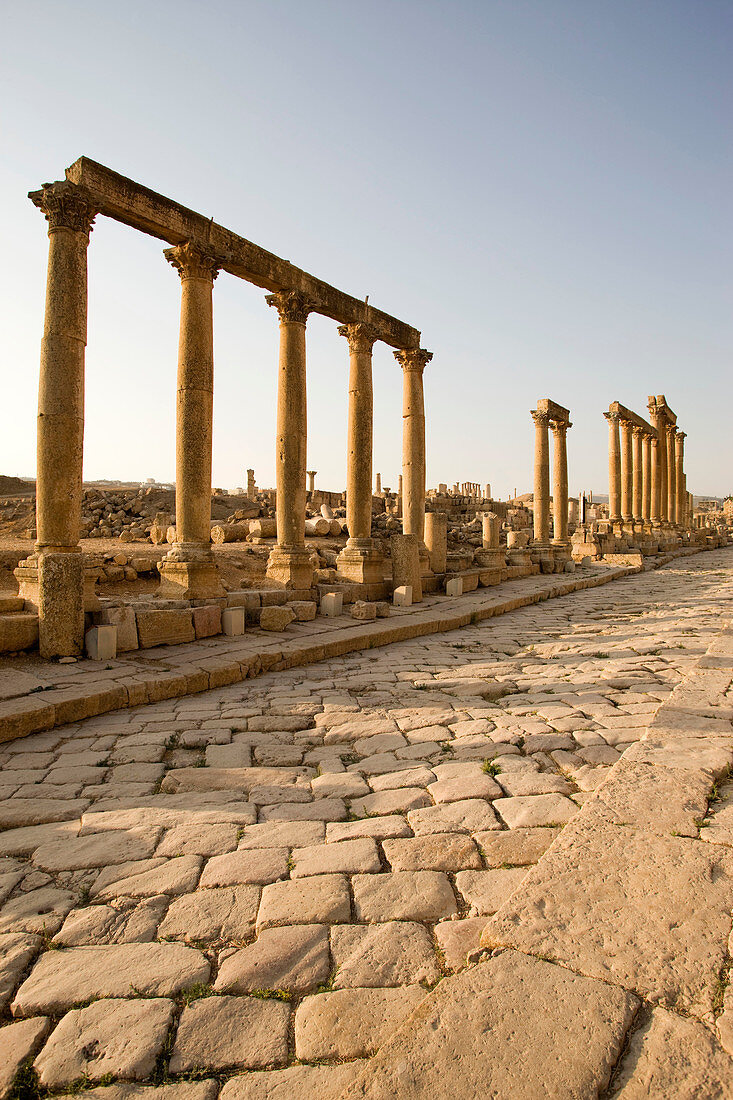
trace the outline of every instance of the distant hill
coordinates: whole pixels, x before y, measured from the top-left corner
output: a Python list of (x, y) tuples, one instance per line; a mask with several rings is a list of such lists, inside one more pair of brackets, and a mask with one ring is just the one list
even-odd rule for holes
[(35, 493), (35, 481), (31, 479), (22, 479), (22, 478), (0, 475), (0, 495), (12, 495), (30, 493)]

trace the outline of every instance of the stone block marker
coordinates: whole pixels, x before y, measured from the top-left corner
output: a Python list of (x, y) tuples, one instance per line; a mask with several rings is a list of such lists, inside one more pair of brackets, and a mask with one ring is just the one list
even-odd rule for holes
[(242, 636), (245, 632), (245, 607), (228, 607), (222, 611), (221, 616), (222, 633), (226, 636)]
[(413, 603), (422, 602), (422, 588), (420, 558), (420, 537), (416, 534), (394, 534), (390, 540), (390, 547), (392, 558), (392, 577), (395, 588), (405, 586), (411, 586)]
[(136, 617), (139, 644), (141, 648), (149, 648), (163, 644), (175, 644), (193, 642), (196, 638), (191, 610), (187, 609), (156, 609), (152, 610), (137, 610)]
[(455, 597), (463, 595), (463, 578), (458, 577), (445, 581), (445, 587), (446, 595)]
[(377, 619), (377, 604), (372, 602), (364, 601), (357, 601), (352, 605), (351, 616), (352, 618), (365, 621), (372, 621)]
[(136, 616), (134, 608), (127, 606), (105, 608), (101, 611), (94, 614), (94, 622), (98, 625), (110, 625), (115, 627), (117, 631), (117, 653), (134, 651), (139, 648)]
[(193, 607), (193, 620), (196, 637), (198, 639), (216, 636), (222, 632), (222, 617), (221, 608), (214, 604)]
[(262, 630), (279, 631), (284, 631), (295, 619), (295, 615), (290, 607), (270, 606), (266, 607), (262, 606), (259, 624)]
[(117, 628), (112, 625), (94, 626), (86, 632), (85, 641), (87, 656), (92, 660), (111, 660), (116, 658), (117, 652)]
[(395, 587), (393, 594), (393, 602), (395, 606), (399, 606), (408, 607), (412, 605), (413, 600), (412, 589), (412, 585), (400, 585), (399, 587)]
[(317, 606), (314, 601), (304, 600), (290, 601), (287, 606), (291, 609), (295, 617), (295, 621), (302, 622), (313, 621), (316, 617)]
[(340, 616), (343, 612), (343, 593), (330, 592), (325, 594), (321, 597), (320, 606), (321, 614), (326, 617), (335, 617)]
[(425, 514), (425, 544), (428, 551), (431, 571), (437, 574), (445, 573), (447, 565), (447, 542), (448, 514), (443, 512), (434, 512)]

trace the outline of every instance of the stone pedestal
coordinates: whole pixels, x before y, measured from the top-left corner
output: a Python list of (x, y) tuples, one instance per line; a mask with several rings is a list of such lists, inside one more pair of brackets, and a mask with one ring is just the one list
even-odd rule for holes
[(406, 533), (401, 535), (397, 534), (393, 535), (390, 541), (390, 545), (392, 561), (392, 572), (394, 587), (411, 586), (413, 603), (420, 602), (422, 598), (422, 585), (418, 535)]
[(349, 538), (346, 546), (338, 555), (336, 561), (337, 571), (339, 579), (353, 583), (370, 584), (378, 584), (383, 582), (385, 565), (383, 555), (375, 547), (372, 539), (355, 539)]
[(312, 586), (313, 569), (309, 553), (305, 547), (307, 406), (306, 395), (306, 320), (314, 305), (298, 290), (283, 290), (267, 296), (268, 304), (277, 308), (280, 321), (280, 350), (279, 355), (276, 457), (276, 488), (277, 546), (273, 548), (268, 561), (267, 576), (291, 589), (308, 589)]

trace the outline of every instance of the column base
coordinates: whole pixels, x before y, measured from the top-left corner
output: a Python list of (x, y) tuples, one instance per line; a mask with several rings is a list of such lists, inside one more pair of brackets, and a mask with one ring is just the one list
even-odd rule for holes
[(211, 554), (198, 556), (186, 557), (186, 550), (175, 547), (161, 561), (158, 567), (161, 579), (158, 595), (165, 598), (193, 600), (221, 597), (226, 594), (219, 577), (218, 567)]
[(561, 540), (553, 540), (551, 545), (555, 563), (563, 567), (566, 562), (572, 560), (571, 545), (569, 540)]
[[(38, 551), (17, 566), (15, 573), (19, 583), (19, 594), (26, 602), (27, 608), (39, 612), (39, 650), (41, 657), (48, 659), (69, 656), (81, 656), (84, 648), (84, 628), (85, 566), (81, 550), (71, 551)], [(90, 570), (92, 587), (98, 575), (98, 570)]]
[(533, 563), (539, 564), (541, 573), (547, 574), (554, 572), (554, 555), (549, 543), (542, 543), (537, 541), (533, 541), (530, 550)]
[(270, 553), (266, 571), (268, 579), (275, 581), (289, 589), (295, 589), (300, 591), (312, 588), (314, 571), (310, 551), (303, 547), (287, 547), (275, 546)]
[(375, 547), (372, 539), (355, 539), (350, 538), (346, 546), (338, 555), (336, 561), (337, 574), (339, 578), (352, 583), (369, 584), (378, 584), (384, 582), (384, 557)]
[(483, 569), (503, 569), (506, 564), (507, 553), (502, 547), (495, 548), (478, 548), (474, 553), (474, 562)]
[(26, 559), (19, 563), (14, 573), (19, 585), (18, 595), (24, 599), (26, 610), (39, 612), (40, 606), (39, 557), (51, 553), (72, 557), (80, 556), (83, 563), (83, 612), (92, 612), (100, 610), (102, 606), (96, 588), (101, 572), (100, 567), (86, 562), (81, 551), (69, 550), (67, 551), (36, 551)]

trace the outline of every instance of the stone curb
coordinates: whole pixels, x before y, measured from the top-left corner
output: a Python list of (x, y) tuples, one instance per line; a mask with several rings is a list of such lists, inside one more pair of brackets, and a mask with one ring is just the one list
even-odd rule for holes
[[(327, 627), (320, 620), (310, 636), (281, 641), (249, 632), (240, 639), (212, 640), (193, 660), (189, 652), (180, 655), (173, 646), (147, 650), (144, 655), (103, 669), (77, 666), (87, 682), (66, 687), (47, 687), (0, 703), (0, 743), (118, 710), (176, 698), (243, 681), (266, 672), (300, 666), (361, 649), (370, 649), (431, 634), (459, 629), (526, 606), (604, 584), (643, 571), (638, 566), (618, 566), (592, 576), (559, 579), (561, 574), (526, 578), (528, 582), (542, 583), (542, 588), (515, 595), (495, 595), (495, 589), (484, 589), (458, 598), (442, 599), (439, 607), (357, 625)], [(655, 560), (648, 568), (659, 568), (675, 558), (701, 552), (697, 548), (674, 551)], [(164, 667), (152, 664), (159, 659)], [(227, 649), (218, 655), (215, 649)]]
[[(733, 631), (726, 626), (657, 712), (642, 740), (630, 748), (485, 927), (481, 944), (493, 957), (439, 983), (342, 1094), (340, 1099), (437, 1096), (449, 1075), (454, 1100), (468, 1100), (482, 1093), (500, 1099), (612, 1095), (624, 1100), (669, 1096), (680, 1098), (733, 1095), (733, 1050), (725, 1050), (716, 1034), (714, 1009), (727, 959), (733, 901), (733, 848), (699, 841), (698, 833), (717, 779), (733, 765), (733, 728), (729, 707), (722, 701), (733, 680)], [(712, 655), (727, 665), (709, 668)]]

